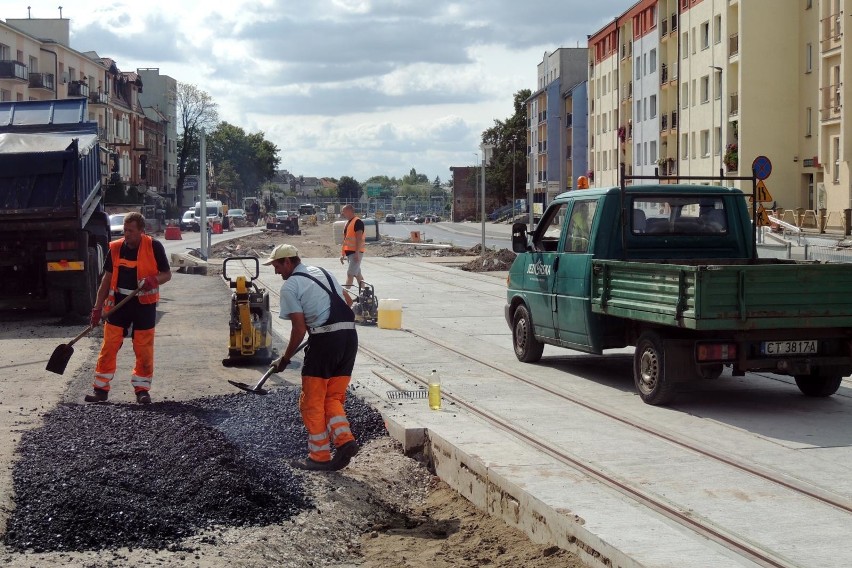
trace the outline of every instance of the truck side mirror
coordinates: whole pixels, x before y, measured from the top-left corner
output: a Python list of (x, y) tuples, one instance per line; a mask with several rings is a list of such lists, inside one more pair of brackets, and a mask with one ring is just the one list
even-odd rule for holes
[(526, 223), (514, 223), (512, 226), (512, 250), (516, 253), (523, 253), (532, 250), (532, 248), (529, 243), (529, 237), (526, 231)]

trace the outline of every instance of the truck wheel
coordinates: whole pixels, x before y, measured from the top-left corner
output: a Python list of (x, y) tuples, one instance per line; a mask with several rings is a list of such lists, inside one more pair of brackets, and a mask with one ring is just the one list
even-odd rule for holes
[(68, 295), (68, 290), (63, 288), (57, 288), (53, 287), (48, 292), (48, 303), (50, 315), (62, 317), (67, 315), (69, 308)]
[(645, 332), (639, 337), (634, 354), (634, 382), (638, 393), (645, 403), (653, 405), (664, 405), (670, 402), (674, 396), (674, 384), (665, 374), (665, 359), (663, 343), (659, 335), (653, 332)]
[(531, 363), (540, 360), (543, 352), (544, 344), (537, 340), (534, 336), (532, 322), (527, 308), (523, 304), (516, 309), (513, 320), (513, 342), (515, 355), (519, 361)]
[(795, 375), (795, 382), (802, 393), (807, 396), (814, 397), (827, 397), (832, 395), (838, 390), (842, 380), (842, 377), (838, 375)]
[(81, 316), (86, 316), (90, 314), (95, 302), (98, 286), (99, 285), (98, 278), (99, 271), (98, 262), (98, 251), (96, 247), (89, 247), (86, 265), (84, 283), (84, 289), (77, 288), (72, 291), (71, 302), (74, 313)]

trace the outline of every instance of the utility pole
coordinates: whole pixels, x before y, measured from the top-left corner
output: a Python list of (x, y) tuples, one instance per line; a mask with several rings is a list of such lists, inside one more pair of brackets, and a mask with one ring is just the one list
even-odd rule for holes
[(709, 66), (719, 73), (719, 92), (720, 108), (719, 112), (720, 116), (719, 118), (720, 130), (719, 139), (720, 149), (719, 153), (720, 159), (720, 181), (724, 174), (723, 157), (725, 149), (723, 130), (723, 91), (722, 87), (723, 83), (723, 75), (722, 77), (723, 68), (719, 66)]
[(515, 155), (516, 135), (513, 135), (512, 138), (512, 221), (514, 224), (515, 216), (515, 202), (516, 204), (515, 195)]

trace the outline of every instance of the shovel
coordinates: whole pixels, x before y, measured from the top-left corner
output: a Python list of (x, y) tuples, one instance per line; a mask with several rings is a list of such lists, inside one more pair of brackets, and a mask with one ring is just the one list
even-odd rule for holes
[[(74, 352), (73, 344), (91, 332), (94, 327), (96, 327), (91, 324), (68, 343), (60, 345), (53, 352), (47, 364), (46, 369), (48, 371), (62, 375), (63, 374), (70, 359)], [(120, 308), (132, 298), (136, 296), (142, 289), (143, 284), (140, 284), (132, 293), (123, 299), (112, 309), (110, 313), (114, 312)], [(102, 315), (101, 322), (106, 317)]]
[[(240, 389), (254, 394), (263, 395), (269, 394), (267, 390), (262, 388), (263, 385), (272, 374), (276, 372), (276, 366), (281, 360), (282, 356), (272, 362), (268, 369), (253, 387), (246, 383), (230, 380), (227, 382)], [(294, 355), (302, 350), (307, 344), (307, 340), (301, 344), (293, 354)]]

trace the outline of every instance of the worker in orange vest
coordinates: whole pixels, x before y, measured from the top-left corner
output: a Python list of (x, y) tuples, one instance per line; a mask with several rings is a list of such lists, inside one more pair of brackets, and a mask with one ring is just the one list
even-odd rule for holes
[[(95, 369), (94, 393), (85, 396), (85, 402), (103, 402), (107, 400), (111, 381), (115, 374), (117, 354), (126, 335), (131, 334), (136, 359), (131, 380), (138, 404), (149, 404), (151, 400), (149, 392), (153, 378), (154, 362), (154, 329), (156, 321), (156, 306), (159, 299), (159, 287), (171, 279), (170, 265), (163, 244), (145, 234), (145, 219), (140, 213), (132, 212), (124, 218), (124, 238), (113, 241), (109, 244), (110, 252), (105, 260), (103, 277), (99, 287), (90, 319), (91, 326), (99, 326), (104, 313), (103, 341)], [(117, 312), (110, 313), (111, 308), (126, 296), (130, 295), (141, 284), (143, 289)]]
[(360, 289), (364, 281), (361, 271), (361, 262), (366, 249), (365, 244), (365, 227), (363, 221), (356, 215), (352, 205), (347, 204), (341, 209), (341, 214), (347, 221), (343, 233), (343, 241), (340, 260), (341, 264), (348, 259), (347, 278), (344, 288), (347, 289), (353, 285), (353, 279), (357, 281)]

